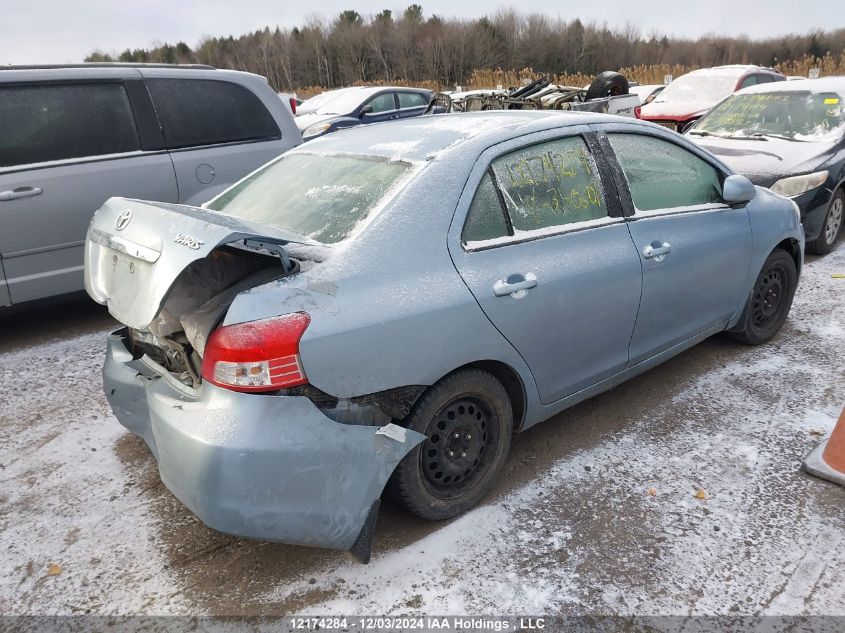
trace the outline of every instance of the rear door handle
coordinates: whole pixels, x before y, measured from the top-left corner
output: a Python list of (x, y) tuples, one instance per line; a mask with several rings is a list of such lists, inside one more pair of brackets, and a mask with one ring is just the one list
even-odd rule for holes
[(9, 190), (0, 192), (0, 201), (9, 201), (19, 199), (32, 197), (40, 195), (44, 192), (40, 187), (32, 187), (28, 186), (26, 187), (20, 187), (13, 190)]
[(667, 242), (654, 242), (654, 243), (646, 245), (643, 249), (642, 253), (644, 258), (649, 259), (654, 259), (657, 261), (661, 261), (663, 257), (671, 252), (671, 245)]
[[(493, 292), (496, 297), (502, 297), (511, 295), (515, 295), (521, 291), (526, 291), (537, 286), (537, 279), (535, 274), (528, 272), (524, 276), (520, 275), (522, 279), (518, 281), (509, 282), (504, 280), (498, 280), (494, 285)], [(526, 292), (522, 292), (523, 293), (518, 295), (514, 298), (521, 298)]]

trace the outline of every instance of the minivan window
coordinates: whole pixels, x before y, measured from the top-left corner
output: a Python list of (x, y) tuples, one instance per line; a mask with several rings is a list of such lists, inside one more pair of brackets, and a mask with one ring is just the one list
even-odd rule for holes
[(140, 150), (140, 143), (131, 108), (122, 83), (87, 83), (83, 84), (49, 84), (6, 86), (0, 87), (0, 167), (33, 164), (68, 159), (123, 153)]
[(579, 135), (537, 144), (505, 155), (493, 161), (492, 166), (515, 231), (528, 231), (607, 217), (607, 210), (597, 169), (584, 141)]
[(411, 169), (411, 163), (383, 158), (334, 155), (315, 155), (303, 153), (285, 154), (243, 180), (209, 203), (208, 208), (252, 221), (269, 224), (324, 243), (336, 243), (348, 237), (356, 226), (365, 219)]
[(151, 94), (169, 149), (244, 141), (279, 138), (281, 134), (278, 126), (259, 98), (245, 87), (233, 83), (215, 80), (158, 78), (145, 80)]

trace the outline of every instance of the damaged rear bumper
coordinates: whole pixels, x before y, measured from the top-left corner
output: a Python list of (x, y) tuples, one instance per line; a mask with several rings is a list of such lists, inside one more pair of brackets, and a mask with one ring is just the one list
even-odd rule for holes
[(170, 491), (209, 527), (226, 533), (263, 540), (347, 550), (367, 562), (378, 501), (387, 480), (401, 459), (425, 437), (421, 434), (390, 424), (384, 427), (341, 424), (327, 418), (308, 398), (237, 393), (206, 384), (198, 391), (184, 386), (148, 358), (134, 359), (126, 346), (126, 330), (111, 334), (103, 373), (106, 396), (117, 418), (127, 429), (144, 439), (158, 460), (161, 479)]

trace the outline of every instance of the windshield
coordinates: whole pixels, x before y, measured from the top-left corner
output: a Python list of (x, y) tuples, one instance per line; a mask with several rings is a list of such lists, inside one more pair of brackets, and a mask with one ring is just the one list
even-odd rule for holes
[(325, 106), (330, 102), (338, 98), (342, 95), (350, 90), (349, 88), (345, 88), (336, 90), (324, 92), (308, 99), (298, 106), (297, 111), (298, 114), (307, 114), (312, 113)]
[(411, 168), (410, 163), (373, 157), (359, 157), (297, 153), (285, 155), (251, 175), (209, 203), (208, 208), (245, 219), (275, 226), (324, 243), (336, 243), (348, 237), (352, 231), (378, 204)]
[(654, 102), (658, 103), (671, 102), (718, 102), (733, 92), (739, 76), (729, 75), (716, 75), (688, 74), (680, 77), (668, 85), (657, 97)]
[(836, 93), (793, 92), (735, 94), (717, 106), (695, 126), (694, 133), (709, 133), (715, 136), (738, 137), (770, 136), (799, 141), (810, 141), (840, 138), (845, 134), (845, 115), (842, 98)]
[(364, 100), (373, 94), (369, 91), (363, 92), (359, 90), (353, 90), (343, 93), (332, 99), (318, 108), (317, 114), (329, 114), (342, 115), (351, 113), (362, 104)]

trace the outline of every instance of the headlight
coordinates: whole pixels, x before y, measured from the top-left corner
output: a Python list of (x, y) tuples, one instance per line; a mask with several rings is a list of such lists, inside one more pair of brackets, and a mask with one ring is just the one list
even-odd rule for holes
[(784, 178), (777, 181), (770, 189), (774, 192), (789, 197), (794, 197), (821, 186), (828, 179), (828, 171), (824, 170), (817, 172), (805, 175)]
[(303, 134), (303, 138), (315, 136), (322, 134), (326, 131), (331, 127), (331, 123), (319, 123), (310, 126), (304, 130)]

